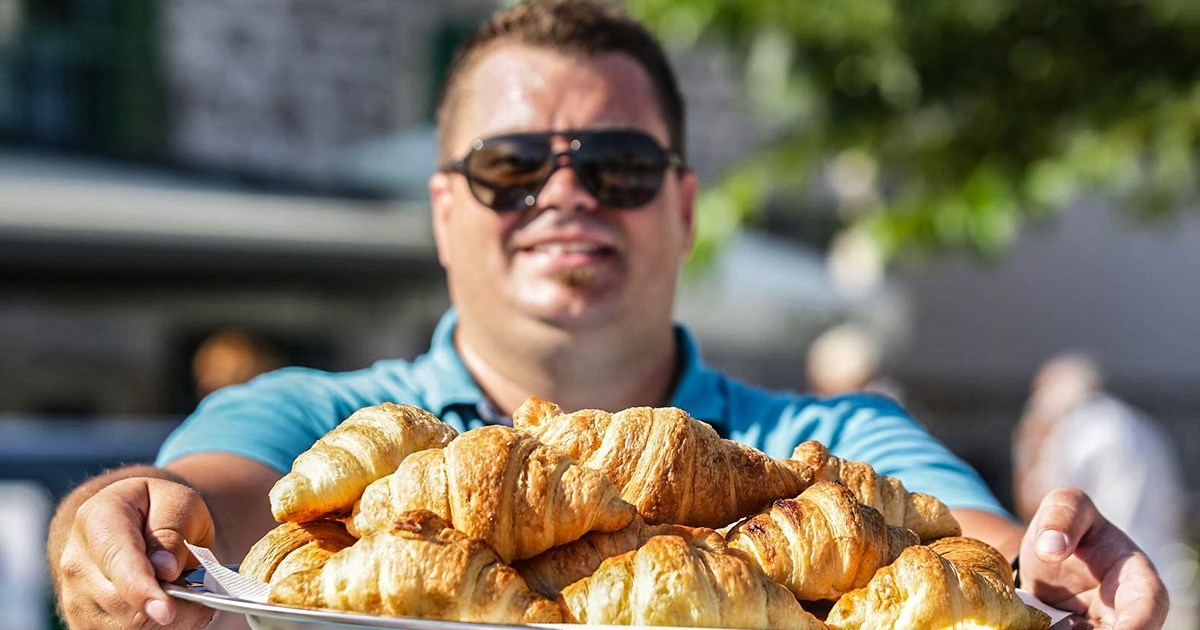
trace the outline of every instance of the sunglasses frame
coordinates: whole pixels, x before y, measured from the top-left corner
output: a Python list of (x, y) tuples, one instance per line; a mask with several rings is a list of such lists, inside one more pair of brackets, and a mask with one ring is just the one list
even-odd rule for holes
[[(623, 210), (643, 207), (655, 199), (662, 190), (662, 179), (671, 168), (686, 169), (682, 156), (677, 150), (663, 146), (650, 134), (640, 129), (621, 127), (592, 129), (572, 129), (556, 131), (521, 132), (503, 134), (475, 139), (466, 155), (440, 167), (439, 172), (460, 174), (465, 177), (473, 197), (481, 204), (498, 213), (518, 212), (534, 206), (538, 196), (554, 173), (565, 166), (570, 168), (586, 191), (605, 206)], [(652, 195), (644, 201), (631, 205), (616, 203), (611, 199), (602, 199), (608, 195), (590, 185), (586, 176), (580, 172), (576, 154), (584, 149), (586, 140), (593, 137), (623, 134), (644, 138), (660, 151), (665, 162), (659, 183)], [(531, 139), (544, 140), (549, 150), (547, 160), (551, 165), (546, 174), (524, 198), (524, 204), (512, 207), (498, 208), (480, 197), (477, 186), (491, 188), (470, 173), (470, 160), (489, 143), (516, 139)], [(570, 140), (568, 148), (562, 151), (553, 151), (552, 140), (560, 137)]]

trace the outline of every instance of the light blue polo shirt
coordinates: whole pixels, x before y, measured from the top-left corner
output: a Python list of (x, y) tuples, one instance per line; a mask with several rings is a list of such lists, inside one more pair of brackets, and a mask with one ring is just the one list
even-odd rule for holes
[[(387, 401), (424, 407), (460, 432), (500, 420), (464, 365), (452, 341), (457, 314), (450, 309), (435, 329), (429, 352), (413, 360), (384, 360), (362, 371), (331, 373), (305, 368), (286, 368), (259, 377), (246, 384), (224, 388), (207, 397), (162, 445), (156, 463), (158, 467), (185, 455), (204, 452), (226, 452), (251, 458), (285, 474), (294, 458), (357, 409)], [(720, 435), (757, 448), (774, 457), (787, 457), (799, 442), (818, 439), (840, 458), (870, 462), (878, 472), (900, 478), (909, 490), (931, 493), (953, 508), (971, 508), (1006, 514), (976, 472), (932, 437), (897, 404), (883, 396), (861, 394), (821, 399), (790, 392), (772, 392), (749, 386), (712, 369), (702, 361), (696, 341), (681, 325), (676, 328), (682, 371), (671, 404), (714, 426)]]

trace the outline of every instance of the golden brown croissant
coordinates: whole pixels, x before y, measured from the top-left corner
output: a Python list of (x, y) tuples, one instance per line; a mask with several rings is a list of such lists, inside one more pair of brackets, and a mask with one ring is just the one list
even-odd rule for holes
[(301, 523), (285, 523), (271, 530), (252, 546), (238, 569), (239, 573), (259, 581), (274, 584), (289, 575), (303, 570), (322, 566), (332, 555), (353, 544), (356, 540), (340, 521), (318, 520)]
[(834, 481), (844, 484), (854, 492), (859, 502), (880, 511), (889, 525), (903, 527), (914, 531), (924, 543), (942, 537), (961, 535), (961, 528), (947, 507), (938, 499), (928, 494), (908, 492), (899, 479), (878, 474), (868, 463), (845, 460), (832, 455), (824, 445), (816, 441), (806, 441), (795, 448), (789, 465), (799, 474), (809, 476), (815, 481)]
[(555, 546), (573, 541), (590, 531), (615, 531), (627, 525), (635, 515), (634, 507), (622, 500), (613, 484), (597, 471), (577, 465), (561, 450), (543, 444), (522, 431), (502, 426), (490, 426), (466, 432), (443, 449), (433, 449), (409, 456), (394, 473), (370, 485), (355, 508), (349, 530), (359, 535), (387, 528), (400, 512), (417, 509), (430, 509), (463, 533), (487, 541), (506, 562), (531, 557)]
[(373, 481), (393, 472), (403, 459), (413, 452), (446, 445), (457, 433), (430, 413), (413, 406), (385, 403), (358, 410), (294, 460), (291, 471), (276, 483), (269, 494), (273, 514), (278, 521), (308, 521), (327, 515), (348, 512), (365, 488)]
[(972, 629), (991, 628), (1010, 630), (1044, 630), (1049, 627), (1049, 618), (1043, 613), (1024, 604), (1015, 592), (1007, 562), (1001, 554), (980, 541), (952, 536), (929, 546), (916, 546), (906, 549), (893, 564), (878, 571), (867, 586), (850, 592), (837, 601), (826, 620), (830, 627), (840, 630), (884, 628)]
[(513, 564), (532, 589), (548, 597), (555, 597), (567, 586), (585, 577), (592, 575), (605, 559), (639, 548), (656, 535), (676, 535), (688, 539), (712, 530), (669, 524), (647, 525), (640, 516), (636, 516), (628, 526), (614, 532), (590, 532), (578, 540), (555, 547), (533, 557)]
[(273, 585), (269, 602), (296, 606), (362, 612), (373, 614), (493, 623), (556, 623), (562, 621), (562, 611), (558, 604), (533, 592), (512, 568), (504, 564), (487, 544), (450, 528), (431, 512), (419, 511), (402, 515), (391, 528), (370, 534), (331, 558), (323, 567), (296, 573)]
[(733, 527), (726, 537), (730, 547), (740, 550), (768, 576), (786, 587), (798, 598), (804, 600), (835, 599), (844, 593), (867, 584), (876, 570), (891, 563), (906, 548), (918, 543), (917, 536), (908, 529), (886, 525), (881, 514), (875, 509), (859, 504), (849, 488), (830, 482), (818, 482), (795, 498), (777, 500), (768, 509)]
[(619, 488), (622, 498), (635, 505), (648, 524), (672, 523), (718, 528), (756, 511), (774, 499), (796, 495), (809, 483), (800, 475), (753, 448), (720, 438), (714, 429), (677, 408), (634, 407), (614, 414), (598, 410), (581, 410), (565, 416), (556, 404), (530, 397), (514, 414), (514, 425), (528, 431), (543, 442), (563, 448), (576, 462), (601, 471)]
[(718, 533), (708, 530), (706, 535), (693, 537), (690, 541), (674, 535), (654, 536), (640, 548), (605, 560), (592, 576), (580, 580), (563, 589), (560, 599), (566, 609), (568, 622), (596, 624), (743, 628), (786, 628), (819, 629), (825, 626), (804, 610), (786, 589), (772, 581), (734, 552), (728, 550)]
[(1012, 567), (1008, 560), (995, 548), (977, 539), (959, 536), (952, 536), (931, 542), (927, 546), (961, 570), (967, 570), (977, 572), (988, 572), (1001, 582), (1011, 588), (1015, 588)]

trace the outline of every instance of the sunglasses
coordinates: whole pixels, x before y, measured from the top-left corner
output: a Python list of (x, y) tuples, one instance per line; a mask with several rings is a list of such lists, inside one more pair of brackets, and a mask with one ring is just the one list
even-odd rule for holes
[[(602, 205), (613, 208), (630, 209), (643, 206), (655, 198), (662, 188), (664, 176), (669, 167), (682, 167), (682, 159), (678, 152), (664, 148), (651, 136), (643, 132), (629, 129), (607, 129), (587, 131), (557, 131), (508, 134), (475, 140), (469, 153), (461, 159), (444, 166), (440, 170), (464, 175), (474, 197), (482, 204), (498, 212), (519, 211), (533, 206), (538, 195), (554, 172), (566, 164), (570, 167), (584, 188)], [(570, 139), (569, 149), (558, 152), (553, 149), (552, 140), (557, 137)]]

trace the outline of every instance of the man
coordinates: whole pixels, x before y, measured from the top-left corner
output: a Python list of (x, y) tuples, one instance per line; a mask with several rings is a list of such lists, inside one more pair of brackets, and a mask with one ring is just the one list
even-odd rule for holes
[(918, 490), (933, 492), (948, 501), (966, 531), (1022, 558), (1024, 581), (1048, 601), (1132, 628), (1160, 625), (1166, 606), (1161, 584), (1146, 558), (1077, 491), (1052, 492), (1027, 533), (1008, 519), (973, 472), (934, 441), (898, 407), (878, 397), (856, 396), (820, 401), (791, 394), (768, 394), (733, 381), (704, 366), (690, 337), (671, 321), (678, 272), (692, 245), (696, 176), (682, 165), (683, 111), (674, 77), (657, 43), (637, 24), (606, 5), (566, 0), (548, 0), (507, 10), (482, 29), (455, 60), (439, 109), (439, 152), (445, 167), (429, 179), (435, 237), (454, 307), (435, 332), (430, 352), (412, 362), (386, 361), (359, 372), (333, 375), (289, 369), (212, 395), (164, 446), (156, 467), (125, 468), (89, 481), (64, 500), (52, 525), (49, 554), (63, 611), (77, 627), (130, 628), (157, 622), (192, 628), (205, 622), (209, 612), (166, 597), (156, 581), (176, 578), (187, 556), (180, 539), (216, 547), (220, 558), (237, 558), (272, 525), (266, 494), (295, 456), (357, 407), (387, 400), (421, 405), (461, 430), (502, 420), (530, 394), (550, 399), (569, 409), (671, 404), (682, 407), (729, 436), (783, 456), (801, 439), (821, 439), (843, 457), (867, 460)]

